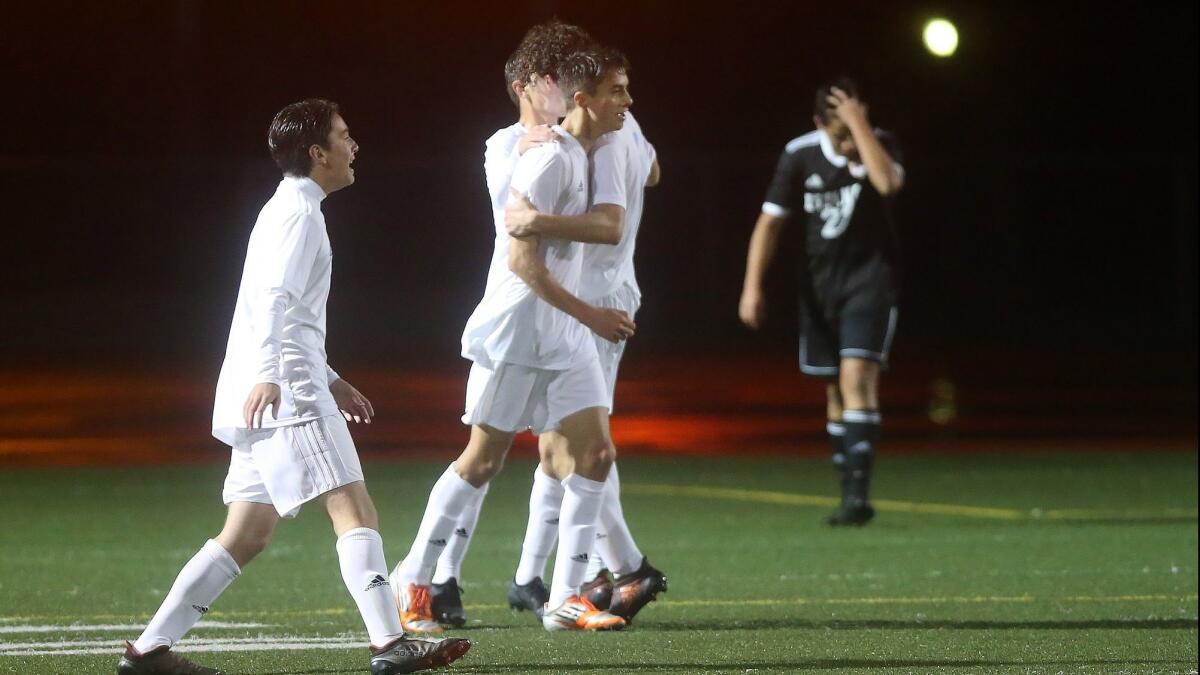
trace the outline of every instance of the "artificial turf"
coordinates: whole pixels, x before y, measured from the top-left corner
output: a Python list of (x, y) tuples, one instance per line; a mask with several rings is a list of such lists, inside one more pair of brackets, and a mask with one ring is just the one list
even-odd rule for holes
[[(670, 577), (670, 591), (643, 611), (628, 631), (608, 634), (548, 634), (527, 614), (514, 614), (504, 606), (504, 589), (515, 567), (525, 526), (531, 461), (513, 459), (491, 488), (461, 579), (470, 622), (458, 633), (476, 645), (451, 671), (465, 673), (772, 673), (811, 672), (914, 673), (1195, 673), (1197, 665), (1197, 463), (1195, 453), (1046, 453), (884, 457), (878, 462), (878, 520), (865, 528), (831, 530), (820, 525), (834, 486), (828, 463), (810, 458), (628, 458), (620, 462), (626, 515), (643, 551)], [(6, 470), (0, 483), (0, 673), (113, 673), (120, 639), (132, 638), (154, 610), (182, 564), (218, 529), (224, 512), (219, 497), (225, 466), (217, 463), (182, 467)], [(197, 627), (180, 650), (199, 662), (241, 674), (366, 673), (365, 633), (338, 573), (332, 533), (318, 505), (308, 505), (297, 520), (283, 523), (268, 549), (216, 603), (204, 621), (242, 625), (234, 628)], [(367, 461), (368, 485), (379, 509), (389, 562), (407, 552), (431, 486), (446, 461)], [(314, 646), (324, 638), (326, 649), (229, 651), (272, 641)], [(91, 649), (105, 653), (72, 655), (59, 652)]]

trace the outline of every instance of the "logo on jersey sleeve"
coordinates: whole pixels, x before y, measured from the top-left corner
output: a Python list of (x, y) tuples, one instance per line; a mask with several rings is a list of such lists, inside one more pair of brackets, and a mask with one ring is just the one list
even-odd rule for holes
[(862, 185), (858, 182), (833, 191), (804, 193), (804, 208), (807, 213), (816, 214), (825, 222), (819, 234), (826, 239), (835, 239), (845, 232), (853, 215), (854, 209), (862, 190)]

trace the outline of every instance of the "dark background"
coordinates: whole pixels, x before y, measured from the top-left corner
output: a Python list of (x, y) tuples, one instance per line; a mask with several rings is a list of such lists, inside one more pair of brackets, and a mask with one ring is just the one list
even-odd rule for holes
[[(330, 318), (330, 360), (337, 366), (458, 365), (457, 336), (482, 291), (492, 239), (481, 165), (484, 138), (516, 117), (503, 89), (502, 64), (529, 25), (555, 16), (581, 24), (631, 57), (634, 112), (662, 157), (663, 183), (648, 193), (637, 259), (646, 302), (639, 318), (638, 353), (708, 355), (795, 349), (793, 259), (785, 250), (772, 272), (772, 324), (758, 337), (742, 328), (735, 317), (748, 239), (779, 151), (788, 140), (809, 130), (812, 91), (822, 80), (846, 72), (858, 78), (875, 124), (895, 131), (905, 150), (908, 183), (898, 202), (908, 272), (896, 355), (921, 354), (934, 368), (992, 354), (1045, 374), (1085, 356), (1087, 377), (1110, 383), (1145, 377), (1195, 393), (1197, 12), (1191, 4), (852, 2), (837, 3), (701, 2), (202, 2), (19, 3), (5, 6), (1, 66), (7, 101), (0, 143), (4, 274), (0, 364), (160, 362), (217, 374), (249, 229), (279, 178), (264, 147), (267, 124), (282, 105), (312, 95), (338, 100), (361, 148), (355, 185), (324, 202), (336, 259)], [(919, 43), (922, 23), (937, 14), (955, 21), (962, 37), (958, 54), (937, 60)]]

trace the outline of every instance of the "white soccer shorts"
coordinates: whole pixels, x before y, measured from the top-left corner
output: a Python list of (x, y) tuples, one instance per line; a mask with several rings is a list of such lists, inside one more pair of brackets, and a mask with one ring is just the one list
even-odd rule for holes
[(494, 371), (473, 363), (467, 383), (466, 410), (461, 422), (470, 425), (485, 425), (499, 430), (513, 433), (531, 429), (537, 434), (558, 429), (563, 419), (579, 411), (593, 407), (607, 407), (608, 399), (604, 376), (598, 359), (591, 358), (566, 370), (547, 370), (500, 362)]
[(340, 415), (332, 415), (313, 420), (277, 428), (238, 431), (223, 492), (224, 503), (247, 502), (273, 505), (282, 517), (294, 518), (303, 504), (327, 492), (350, 483), (364, 480), (359, 458), (345, 419)]

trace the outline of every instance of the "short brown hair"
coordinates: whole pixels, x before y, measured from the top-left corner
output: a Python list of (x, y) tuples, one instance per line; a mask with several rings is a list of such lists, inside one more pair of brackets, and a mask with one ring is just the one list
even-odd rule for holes
[(285, 174), (308, 177), (312, 167), (312, 160), (308, 150), (314, 144), (326, 149), (334, 115), (341, 113), (337, 103), (323, 99), (313, 98), (290, 104), (277, 113), (269, 127), (268, 146), (273, 160)]

